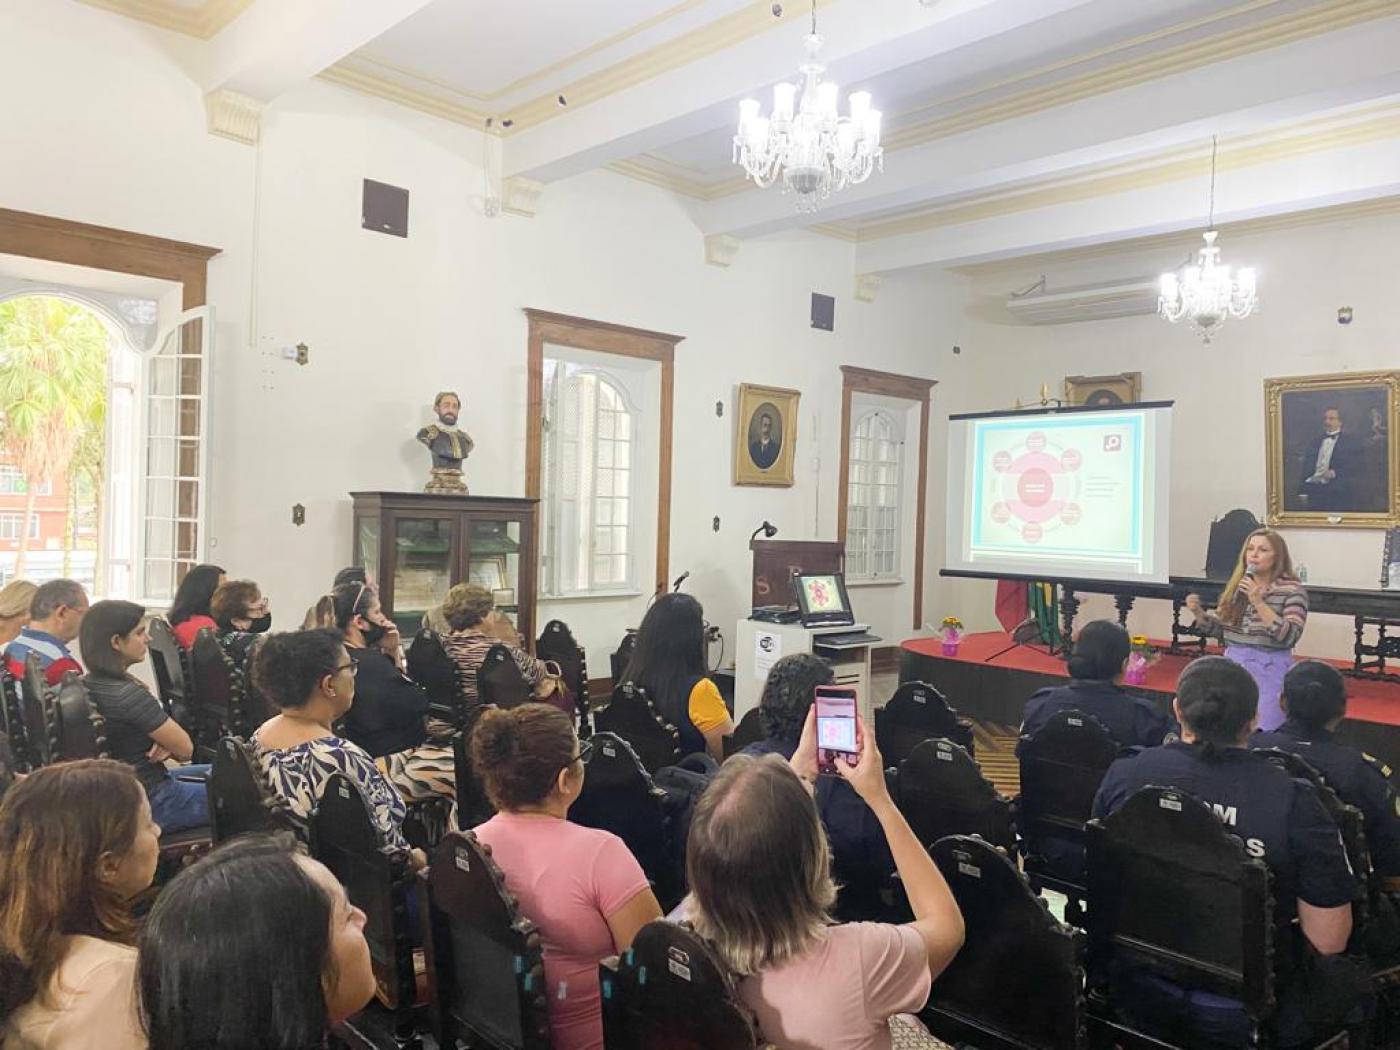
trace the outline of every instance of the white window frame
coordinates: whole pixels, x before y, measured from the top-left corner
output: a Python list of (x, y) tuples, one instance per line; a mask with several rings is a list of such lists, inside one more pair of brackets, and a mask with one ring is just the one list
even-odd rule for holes
[[(856, 395), (850, 431), (848, 482), (846, 495), (846, 579), (853, 583), (903, 583), (903, 520), (909, 494), (905, 476), (906, 416), (900, 409)], [(860, 434), (863, 428), (874, 425), (878, 420), (887, 426), (894, 451), (894, 462), (869, 456), (858, 455), (861, 441), (870, 440)], [(861, 502), (857, 495), (868, 495), (877, 486), (894, 488), (894, 503), (877, 507), (871, 502)], [(893, 524), (891, 529), (876, 529), (874, 517), (877, 510), (892, 510)], [(892, 547), (875, 548), (874, 538), (881, 530), (890, 533)], [(879, 470), (893, 470), (893, 486), (874, 480)], [(893, 555), (888, 568), (876, 568), (874, 561), (878, 553)]]
[[(18, 467), (12, 464), (0, 464), (0, 495), (26, 495), (26, 484), (23, 474)], [(52, 483), (49, 479), (40, 482), (35, 492), (36, 497), (52, 496)]]
[[(544, 355), (544, 382), (541, 489), (541, 598), (551, 600), (635, 595), (640, 593), (637, 581), (639, 538), (639, 497), (643, 473), (651, 459), (643, 447), (646, 413), (638, 398), (630, 371), (581, 361), (590, 354), (550, 345)], [(597, 470), (610, 468), (600, 466), (596, 440), (589, 469), (594, 473), (585, 488), (592, 493), (588, 534), (576, 557), (587, 565), (586, 586), (568, 586), (562, 578), (568, 563), (558, 546), (568, 531), (564, 528), (565, 505), (559, 496), (563, 466), (559, 448), (565, 436), (553, 425), (559, 415), (560, 376), (569, 379), (591, 376), (610, 388), (620, 401), (628, 417), (628, 465), (625, 569), (622, 582), (596, 584), (593, 565), (599, 528), (617, 529), (614, 519), (604, 525), (599, 522), (599, 500), (616, 500), (616, 493), (604, 498), (597, 494)], [(609, 507), (610, 520), (617, 509), (615, 504)]]
[[(23, 529), (24, 512), (0, 512), (0, 540), (19, 542)], [(41, 538), (41, 530), (40, 515), (36, 512), (29, 517), (29, 540), (37, 540)], [(8, 534), (13, 531), (13, 535)]]

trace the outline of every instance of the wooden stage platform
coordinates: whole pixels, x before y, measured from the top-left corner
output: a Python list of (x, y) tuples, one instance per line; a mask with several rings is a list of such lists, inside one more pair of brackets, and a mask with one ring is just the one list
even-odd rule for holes
[[(1063, 660), (1048, 653), (1044, 645), (1011, 648), (1010, 636), (1000, 631), (966, 635), (956, 657), (942, 656), (939, 638), (912, 639), (901, 644), (900, 681), (923, 680), (937, 687), (962, 714), (979, 721), (1014, 727), (1019, 725), (1026, 700), (1037, 690), (1069, 679)], [(1339, 731), (1339, 738), (1366, 750), (1395, 768), (1400, 768), (1400, 683), (1348, 677), (1348, 716)], [(1129, 688), (1169, 705), (1179, 675), (1192, 657), (1164, 655), (1148, 669), (1145, 685)], [(1350, 663), (1333, 662), (1342, 670), (1350, 669)]]

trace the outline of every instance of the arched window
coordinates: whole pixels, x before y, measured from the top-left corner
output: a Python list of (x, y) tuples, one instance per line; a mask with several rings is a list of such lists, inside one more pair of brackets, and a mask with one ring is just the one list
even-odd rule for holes
[(632, 519), (636, 417), (621, 384), (606, 374), (564, 360), (545, 361), (542, 461), (543, 583), (546, 595), (563, 596), (630, 589), (634, 586)]
[(846, 576), (852, 579), (874, 579), (899, 576), (900, 568), (899, 524), (901, 513), (902, 454), (903, 442), (897, 422), (887, 411), (877, 409), (866, 412), (853, 423), (850, 434), (848, 500), (846, 542)]

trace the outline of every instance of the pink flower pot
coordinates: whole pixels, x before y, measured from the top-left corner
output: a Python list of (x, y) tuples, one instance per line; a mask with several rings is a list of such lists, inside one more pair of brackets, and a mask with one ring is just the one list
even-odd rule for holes
[(944, 640), (941, 644), (941, 653), (945, 656), (956, 656), (959, 650), (959, 641), (950, 641)]
[(1145, 683), (1148, 665), (1147, 661), (1136, 653), (1129, 657), (1123, 679), (1126, 685), (1141, 685)]

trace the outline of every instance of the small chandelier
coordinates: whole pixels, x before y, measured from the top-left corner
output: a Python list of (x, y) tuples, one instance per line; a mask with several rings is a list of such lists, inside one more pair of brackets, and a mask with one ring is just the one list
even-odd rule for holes
[(1220, 250), (1215, 243), (1219, 232), (1214, 229), (1214, 216), (1217, 139), (1212, 137), (1210, 199), (1208, 228), (1203, 235), (1205, 247), (1199, 250), (1196, 264), (1186, 264), (1179, 272), (1161, 274), (1158, 313), (1173, 324), (1185, 320), (1200, 334), (1203, 342), (1208, 345), (1214, 332), (1230, 317), (1242, 319), (1253, 313), (1257, 304), (1256, 274), (1252, 268), (1242, 268), (1232, 277), (1231, 268), (1220, 263)]
[(838, 115), (838, 85), (821, 79), (826, 68), (816, 60), (824, 39), (816, 32), (816, 4), (813, 0), (811, 33), (803, 39), (808, 61), (800, 66), (801, 94), (798, 100), (798, 85), (786, 82), (775, 85), (772, 114), (767, 118), (760, 116), (760, 102), (749, 98), (740, 103), (740, 121), (733, 142), (733, 158), (761, 189), (770, 186), (781, 176), (784, 192), (795, 192), (798, 212), (813, 212), (831, 193), (866, 180), (875, 169), (883, 170), (883, 149), (880, 144), (881, 113), (871, 108), (871, 94), (861, 91), (849, 95), (849, 116)]

